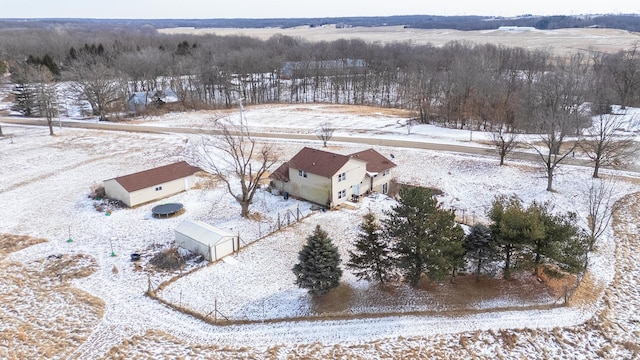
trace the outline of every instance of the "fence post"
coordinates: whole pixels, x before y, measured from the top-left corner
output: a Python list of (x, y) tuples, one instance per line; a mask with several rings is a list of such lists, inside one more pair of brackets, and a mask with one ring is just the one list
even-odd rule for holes
[(281, 228), (280, 218), (280, 214), (278, 211), (278, 214), (277, 225), (279, 231)]
[(300, 219), (300, 212), (299, 205), (297, 206), (296, 221), (299, 221)]

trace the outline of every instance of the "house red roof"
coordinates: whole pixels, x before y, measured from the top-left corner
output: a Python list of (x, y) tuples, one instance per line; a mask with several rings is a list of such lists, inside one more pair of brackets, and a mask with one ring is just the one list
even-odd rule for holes
[(335, 175), (338, 171), (345, 164), (352, 158), (366, 162), (366, 170), (369, 172), (380, 172), (397, 166), (395, 164), (376, 151), (372, 149), (365, 150), (351, 155), (340, 155), (325, 151), (304, 147), (290, 160), (283, 164), (272, 173), (270, 177), (273, 179), (286, 182), (289, 181), (289, 168), (300, 170), (313, 174), (329, 178)]
[(177, 163), (167, 165), (139, 172), (119, 177), (112, 179), (120, 184), (123, 188), (129, 192), (135, 191), (161, 184), (189, 176), (190, 176), (202, 169), (190, 165), (186, 162), (182, 161)]
[(349, 156), (337, 154), (312, 148), (304, 147), (290, 160), (282, 165), (272, 173), (271, 177), (283, 181), (288, 181), (289, 168), (300, 170), (313, 174), (328, 178), (333, 176), (350, 160)]
[(379, 173), (397, 166), (396, 164), (392, 162), (382, 155), (373, 149), (368, 149), (350, 155), (351, 158), (359, 159), (364, 161), (367, 163), (366, 168), (367, 172), (374, 173)]

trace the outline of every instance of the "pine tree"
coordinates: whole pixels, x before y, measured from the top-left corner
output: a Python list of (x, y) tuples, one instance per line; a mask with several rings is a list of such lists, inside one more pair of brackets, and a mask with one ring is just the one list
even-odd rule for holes
[(11, 106), (12, 111), (20, 112), (24, 116), (28, 117), (31, 116), (35, 109), (36, 105), (35, 95), (32, 87), (27, 84), (22, 83), (22, 84), (19, 83), (14, 86), (12, 90), (12, 94), (14, 95), (14, 100)]
[(396, 265), (402, 274), (405, 280), (413, 286), (417, 285), (423, 273), (431, 279), (438, 280), (451, 274), (453, 279), (455, 271), (462, 263), (464, 251), (463, 247), (464, 231), (455, 221), (455, 216), (453, 212), (441, 209), (437, 201), (430, 190), (416, 187), (412, 188), (401, 188), (399, 204), (386, 214), (387, 218), (383, 220), (384, 236), (395, 244), (392, 249), (396, 259)]
[(475, 269), (476, 280), (478, 280), (483, 268), (489, 263), (495, 259), (497, 250), (495, 245), (497, 245), (492, 237), (491, 230), (483, 224), (477, 223), (471, 227), (469, 234), (465, 238), (464, 246), (465, 252), (465, 256), (473, 265)]
[(520, 200), (514, 196), (507, 198), (502, 196), (496, 198), (489, 213), (489, 217), (494, 223), (490, 226), (494, 239), (500, 248), (500, 255), (504, 261), (503, 272), (503, 278), (509, 278), (517, 255), (522, 255), (522, 251), (526, 243), (525, 239), (525, 235), (528, 230), (527, 215)]
[(544, 260), (550, 261), (555, 263), (561, 268), (572, 273), (576, 273), (584, 270), (586, 263), (586, 258), (589, 247), (589, 240), (587, 235), (579, 230), (578, 226), (576, 225), (577, 217), (575, 213), (569, 212), (562, 214), (551, 214), (548, 204), (541, 206), (534, 204), (535, 208), (538, 212), (540, 220), (544, 227), (544, 237), (536, 243), (532, 250), (536, 255), (535, 263), (536, 267), (536, 275), (538, 270), (538, 266)]
[(356, 251), (349, 251), (350, 259), (347, 265), (359, 279), (372, 280), (382, 283), (388, 281), (393, 270), (393, 261), (390, 250), (388, 246), (381, 236), (381, 227), (372, 213), (368, 213), (363, 218), (363, 222), (360, 224), (358, 237), (355, 243)]
[(299, 287), (308, 289), (312, 295), (324, 295), (330, 290), (337, 287), (343, 272), (339, 266), (341, 261), (338, 250), (332, 242), (327, 233), (317, 225), (312, 235), (307, 238), (307, 242), (298, 255), (299, 263), (294, 266), (292, 270), (296, 277), (296, 283)]

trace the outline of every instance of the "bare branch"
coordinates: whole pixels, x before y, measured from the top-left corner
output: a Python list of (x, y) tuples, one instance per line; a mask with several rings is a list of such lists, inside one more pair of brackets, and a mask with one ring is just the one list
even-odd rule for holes
[(594, 167), (593, 178), (599, 178), (599, 170), (601, 166), (620, 166), (627, 162), (634, 157), (638, 150), (638, 146), (632, 133), (626, 133), (622, 131), (625, 120), (624, 114), (602, 114), (594, 118), (593, 126), (586, 130), (580, 142), (580, 147), (584, 152), (594, 163)]
[(588, 213), (587, 217), (589, 240), (589, 249), (593, 250), (595, 244), (604, 232), (610, 223), (615, 207), (614, 196), (615, 182), (608, 180), (600, 180), (592, 179), (589, 187), (588, 202)]
[(204, 170), (219, 177), (224, 183), (229, 194), (231, 194), (241, 206), (241, 214), (244, 218), (249, 216), (249, 208), (253, 200), (254, 195), (265, 175), (277, 161), (276, 152), (269, 143), (258, 143), (252, 136), (244, 121), (235, 124), (227, 119), (215, 119), (216, 127), (220, 135), (208, 136), (203, 136), (188, 148), (185, 154), (198, 166)]
[(320, 126), (316, 131), (316, 136), (323, 141), (323, 147), (327, 147), (327, 143), (332, 137), (335, 130), (334, 126), (329, 122), (323, 122)]
[(518, 145), (518, 134), (514, 132), (509, 132), (505, 124), (501, 124), (493, 128), (492, 134), (492, 142), (498, 153), (500, 157), (500, 166), (504, 165), (504, 160), (507, 155)]

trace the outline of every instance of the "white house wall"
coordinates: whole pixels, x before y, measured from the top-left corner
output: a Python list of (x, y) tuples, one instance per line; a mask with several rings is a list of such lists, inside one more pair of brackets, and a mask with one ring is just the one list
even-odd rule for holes
[[(358, 195), (364, 192), (363, 187), (366, 189), (367, 185), (364, 181), (366, 176), (366, 163), (362, 161), (354, 159), (350, 159), (331, 179), (333, 189), (331, 201), (332, 201), (332, 207), (351, 199), (353, 194)], [(346, 179), (339, 182), (339, 175), (343, 173), (346, 174)], [(341, 198), (338, 197), (341, 190), (345, 190), (345, 196)]]
[(283, 191), (287, 191), (294, 196), (299, 197), (318, 204), (327, 206), (330, 205), (331, 182), (329, 178), (324, 177), (314, 174), (308, 173), (306, 178), (299, 175), (298, 169), (289, 168), (289, 177), (290, 181), (283, 187)]
[(129, 192), (125, 189), (115, 180), (111, 179), (112, 180), (105, 180), (104, 183), (105, 193), (108, 198), (121, 201), (128, 206), (131, 207), (131, 201)]
[(188, 185), (194, 181), (185, 181), (185, 178), (181, 178), (147, 188), (132, 192), (130, 195), (130, 202), (129, 206), (135, 206), (160, 199), (188, 190)]
[(383, 172), (381, 172), (372, 178), (371, 183), (372, 191), (376, 192), (383, 193), (383, 185), (388, 183), (387, 187), (387, 191), (388, 191), (392, 177), (390, 171), (387, 175), (383, 175)]

